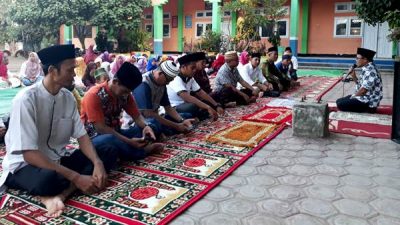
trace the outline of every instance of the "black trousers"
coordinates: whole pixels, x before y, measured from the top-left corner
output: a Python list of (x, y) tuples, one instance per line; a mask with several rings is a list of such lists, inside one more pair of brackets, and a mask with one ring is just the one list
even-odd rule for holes
[[(218, 92), (212, 92), (210, 95), (215, 101), (223, 105), (224, 107), (226, 103), (232, 102), (236, 102), (237, 105), (246, 105), (248, 104), (242, 96), (235, 91), (233, 87), (224, 87)], [(252, 96), (252, 91), (248, 89), (242, 89), (244, 90), (240, 90), (250, 97)]]
[[(27, 165), (17, 171), (13, 174), (9, 174), (6, 180), (5, 185), (10, 188), (26, 191), (29, 195), (48, 196), (54, 196), (59, 194), (69, 187), (70, 181), (56, 172), (57, 171), (36, 167), (31, 165)], [(60, 164), (83, 175), (91, 175), (93, 171), (94, 167), (91, 161), (79, 150), (77, 150), (70, 156), (61, 158)], [(107, 172), (111, 169), (116, 166), (117, 153), (117, 149), (116, 149), (110, 145), (108, 146), (103, 146), (97, 149), (97, 154), (102, 161)]]
[(341, 111), (360, 112), (376, 113), (376, 108), (370, 108), (368, 103), (364, 103), (354, 98), (352, 100), (350, 95), (347, 96), (342, 98), (337, 99), (336, 104), (337, 104), (337, 108)]
[(209, 116), (208, 111), (202, 109), (192, 103), (184, 103), (177, 106), (176, 107), (176, 111), (179, 113), (191, 114), (192, 119), (193, 118), (197, 117), (200, 121), (207, 119)]

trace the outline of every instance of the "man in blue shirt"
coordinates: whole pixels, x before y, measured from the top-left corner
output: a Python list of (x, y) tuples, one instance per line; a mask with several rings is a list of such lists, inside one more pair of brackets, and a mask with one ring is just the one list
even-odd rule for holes
[[(143, 74), (143, 82), (133, 92), (137, 104), (144, 117), (149, 118), (155, 118), (155, 125), (159, 128), (159, 132), (167, 135), (171, 135), (176, 133), (189, 132), (195, 119), (187, 119), (192, 117), (192, 114), (184, 113), (179, 114), (176, 109), (171, 106), (166, 89), (166, 85), (170, 83), (178, 74), (179, 70), (174, 62), (168, 60), (164, 62), (156, 69)], [(160, 105), (164, 107), (166, 114), (165, 118), (159, 114)]]

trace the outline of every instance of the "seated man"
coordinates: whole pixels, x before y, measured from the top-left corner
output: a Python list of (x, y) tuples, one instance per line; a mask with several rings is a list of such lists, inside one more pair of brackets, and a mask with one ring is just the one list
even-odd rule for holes
[[(212, 95), (215, 100), (223, 105), (225, 105), (230, 102), (235, 102), (239, 105), (246, 105), (250, 103), (255, 101), (259, 93), (258, 88), (252, 86), (248, 83), (241, 77), (237, 68), (239, 61), (238, 55), (234, 50), (229, 52), (225, 53), (225, 63), (219, 70), (216, 77), (215, 82), (215, 86), (214, 91), (215, 91)], [(245, 89), (239, 90), (236, 88), (239, 82)]]
[[(192, 114), (184, 113), (179, 114), (170, 104), (167, 93), (166, 86), (179, 74), (179, 70), (174, 62), (168, 60), (161, 63), (159, 67), (144, 74), (143, 75), (143, 81), (133, 92), (134, 97), (141, 112), (147, 118), (154, 118), (159, 124), (160, 128), (160, 132), (167, 135), (171, 135), (177, 132), (189, 132), (195, 119), (186, 119), (192, 117)], [(160, 106), (164, 107), (166, 113), (165, 117), (159, 115), (158, 111)]]
[(198, 59), (198, 61), (196, 61), (196, 70), (193, 77), (194, 77), (195, 81), (199, 84), (200, 88), (208, 94), (210, 94), (212, 91), (209, 79), (205, 69), (207, 65), (207, 60), (206, 56), (204, 52), (195, 52), (197, 53), (193, 53)]
[(296, 80), (290, 76), (291, 62), (292, 56), (290, 55), (284, 55), (283, 54), (282, 59), (280, 62), (276, 63), (276, 66), (283, 76), (289, 79), (290, 81), (290, 86), (292, 87), (300, 85), (300, 82), (296, 82), (297, 78), (296, 76)]
[[(168, 96), (172, 106), (176, 107), (176, 111), (180, 113), (190, 113), (193, 117), (197, 117), (200, 121), (210, 117), (214, 120), (218, 120), (218, 115), (217, 111), (223, 113), (222, 107), (216, 102), (204, 91), (200, 87), (193, 77), (196, 67), (195, 63), (199, 58), (193, 54), (189, 54), (178, 58), (178, 61), (180, 65), (179, 74), (167, 87)], [(190, 95), (193, 91), (194, 96)]]
[[(14, 98), (10, 120), (10, 125), (5, 140), (7, 153), (2, 163), (3, 171), (0, 183), (8, 187), (25, 191), (29, 194), (39, 196), (40, 200), (45, 206), (50, 216), (57, 217), (65, 210), (64, 202), (69, 195), (77, 189), (87, 194), (98, 192), (105, 188), (107, 177), (106, 172), (114, 166), (116, 161), (115, 148), (108, 143), (94, 148), (79, 117), (74, 97), (65, 87), (70, 87), (73, 81), (75, 64), (75, 53), (73, 45), (60, 45), (43, 49), (37, 53), (42, 61), (45, 77), (43, 81), (23, 90)], [(77, 138), (81, 150), (67, 151), (65, 147), (69, 144), (70, 137)]]
[(292, 80), (297, 81), (298, 77), (297, 76), (298, 65), (298, 61), (297, 57), (294, 56), (290, 47), (286, 47), (284, 53), (284, 55), (290, 55), (291, 57), (291, 61), (289, 67), (289, 74)]
[[(112, 80), (93, 87), (86, 93), (82, 101), (81, 110), (81, 118), (85, 125), (87, 131), (92, 140), (96, 145), (111, 144), (117, 147), (119, 158), (123, 160), (137, 160), (142, 159), (154, 151), (161, 151), (164, 146), (159, 143), (150, 143), (157, 139), (152, 129), (139, 112), (134, 99), (131, 93), (142, 81), (142, 76), (139, 70), (129, 62), (125, 62), (117, 72)], [(121, 111), (123, 110), (134, 119), (136, 125), (128, 129), (121, 129), (120, 126)]]
[(261, 55), (260, 53), (251, 53), (250, 56), (250, 62), (239, 68), (239, 72), (242, 78), (249, 84), (255, 88), (257, 88), (263, 92), (264, 93), (262, 93), (264, 97), (279, 97), (280, 93), (279, 91), (273, 91), (273, 87), (266, 79), (263, 75), (261, 70), (259, 67)]
[(356, 85), (355, 94), (351, 95), (341, 98), (336, 101), (338, 109), (342, 111), (363, 112), (367, 112), (374, 113), (383, 97), (383, 92), (382, 81), (381, 76), (373, 62), (373, 58), (375, 54), (375, 52), (371, 50), (362, 48), (357, 48), (357, 54), (356, 63), (357, 67), (363, 69), (359, 80), (353, 68), (350, 69), (349, 73)]
[(268, 49), (267, 54), (268, 58), (266, 62), (264, 64), (263, 62), (262, 70), (263, 74), (267, 80), (268, 82), (272, 84), (275, 91), (285, 91), (289, 90), (290, 86), (290, 78), (281, 73), (275, 65), (274, 62), (276, 62), (278, 58), (278, 50), (276, 47), (272, 47)]

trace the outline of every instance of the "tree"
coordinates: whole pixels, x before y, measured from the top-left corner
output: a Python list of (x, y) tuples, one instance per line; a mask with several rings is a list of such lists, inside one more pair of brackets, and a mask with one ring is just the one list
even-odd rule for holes
[(286, 0), (236, 0), (225, 4), (222, 11), (227, 11), (236, 12), (240, 15), (237, 22), (238, 31), (236, 36), (234, 38), (236, 42), (243, 41), (247, 43), (244, 51), (250, 46), (252, 42), (260, 40), (260, 36), (258, 31), (259, 27), (264, 26), (270, 25), (275, 26), (277, 20), (283, 17), (286, 12), (281, 9)]
[(400, 1), (396, 0), (356, 0), (356, 12), (360, 18), (364, 20), (367, 23), (374, 26), (378, 23), (388, 22), (390, 28), (393, 32), (388, 36), (394, 41), (400, 41)]

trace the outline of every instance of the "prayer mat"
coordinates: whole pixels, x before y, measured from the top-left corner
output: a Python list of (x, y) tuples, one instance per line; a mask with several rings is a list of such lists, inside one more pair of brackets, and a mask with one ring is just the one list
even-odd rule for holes
[(281, 107), (271, 107), (267, 106), (249, 115), (242, 117), (243, 120), (267, 123), (280, 124), (288, 122), (292, 120), (292, 110), (290, 109), (285, 108)]
[(356, 136), (361, 136), (378, 138), (389, 139), (391, 138), (392, 124), (392, 117), (388, 115), (363, 113), (345, 112), (331, 112), (329, 116), (329, 129), (331, 132), (348, 134)]
[[(379, 105), (376, 111), (376, 114), (380, 114), (391, 115), (393, 114), (393, 106), (391, 105)], [(336, 102), (328, 102), (328, 106), (330, 111), (340, 111), (337, 108)]]
[[(272, 124), (258, 123), (240, 120), (242, 116), (256, 111), (264, 107), (271, 99), (258, 99), (254, 104), (226, 109), (226, 115), (221, 117), (216, 122), (204, 121), (200, 122), (192, 132), (171, 137), (166, 142), (166, 150), (160, 153), (152, 155), (143, 160), (136, 162), (125, 162), (109, 174), (109, 184), (106, 189), (100, 193), (91, 195), (76, 194), (66, 201), (66, 211), (58, 218), (48, 217), (45, 209), (38, 199), (23, 192), (9, 189), (3, 197), (0, 203), (0, 224), (138, 224), (166, 224), (201, 198), (216, 186), (257, 151), (282, 131), (286, 127)], [(261, 129), (258, 133), (250, 133), (247, 142), (252, 147), (243, 147), (218, 143), (210, 143), (206, 140), (209, 135), (215, 134), (216, 130), (228, 129), (237, 124), (259, 124), (259, 126), (252, 125), (252, 130)], [(71, 150), (78, 147), (76, 140), (72, 140), (67, 149)], [(0, 162), (5, 154), (4, 144), (0, 149)]]
[(276, 130), (278, 126), (274, 124), (262, 123), (247, 121), (243, 121), (238, 124), (226, 129), (220, 131), (215, 134), (209, 136), (206, 140), (212, 143), (218, 143), (225, 144), (242, 147), (254, 147), (258, 145), (260, 141), (272, 134)]
[(323, 77), (301, 77), (297, 80), (300, 82), (300, 85), (291, 89), (287, 92), (282, 93), (281, 95), (282, 97), (291, 98), (301, 98), (304, 96), (308, 99), (313, 99), (317, 101), (318, 101), (330, 90), (339, 82), (341, 78)]

